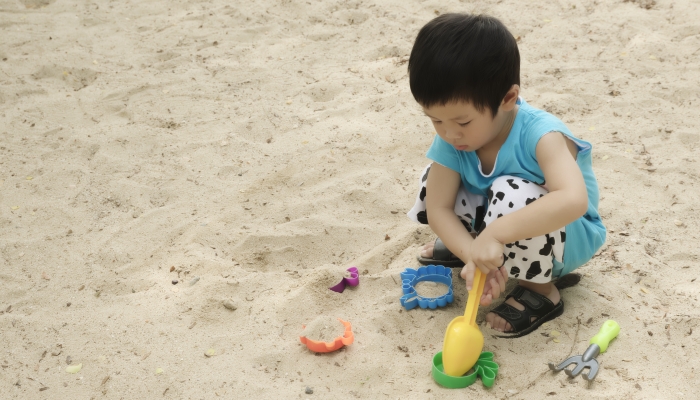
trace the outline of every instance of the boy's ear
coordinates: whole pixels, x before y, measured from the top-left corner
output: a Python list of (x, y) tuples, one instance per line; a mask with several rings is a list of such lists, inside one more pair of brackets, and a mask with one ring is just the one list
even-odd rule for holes
[(506, 112), (510, 111), (514, 108), (518, 98), (520, 89), (518, 84), (514, 84), (506, 94), (504, 97), (500, 106)]

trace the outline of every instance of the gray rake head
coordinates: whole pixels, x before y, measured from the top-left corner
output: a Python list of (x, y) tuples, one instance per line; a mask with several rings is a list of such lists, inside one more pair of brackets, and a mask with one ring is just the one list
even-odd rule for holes
[[(564, 370), (567, 375), (571, 378), (573, 378), (580, 374), (585, 368), (589, 369), (588, 373), (582, 374), (583, 378), (589, 381), (593, 380), (597, 374), (599, 368), (599, 364), (595, 358), (600, 352), (600, 347), (595, 344), (591, 344), (583, 355), (579, 355), (570, 357), (558, 365), (555, 366), (552, 362), (548, 363), (549, 367), (552, 371), (557, 372)], [(572, 364), (576, 364), (574, 368), (570, 370), (565, 368)]]

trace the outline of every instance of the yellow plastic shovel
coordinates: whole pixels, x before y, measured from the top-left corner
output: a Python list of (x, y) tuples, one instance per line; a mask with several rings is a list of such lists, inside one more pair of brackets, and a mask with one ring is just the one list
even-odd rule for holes
[(484, 289), (486, 277), (477, 267), (474, 273), (474, 279), (472, 288), (469, 292), (464, 316), (460, 316), (453, 319), (447, 328), (444, 339), (442, 355), (442, 359), (445, 373), (451, 376), (461, 376), (468, 372), (476, 363), (483, 349), (484, 339), (476, 323), (476, 317), (480, 299)]

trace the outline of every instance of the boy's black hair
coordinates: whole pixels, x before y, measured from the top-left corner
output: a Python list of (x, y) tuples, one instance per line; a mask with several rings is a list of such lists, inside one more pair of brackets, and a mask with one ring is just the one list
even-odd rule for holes
[(415, 100), (424, 107), (429, 107), (437, 104), (442, 105), (452, 101), (470, 101), (479, 112), (488, 108), (495, 117), (502, 100), (514, 84), (520, 85), (520, 56), (515, 38), (498, 19), (483, 15), (455, 14), (445, 14), (435, 18), (424, 26), (417, 35), (408, 64), (410, 87)]

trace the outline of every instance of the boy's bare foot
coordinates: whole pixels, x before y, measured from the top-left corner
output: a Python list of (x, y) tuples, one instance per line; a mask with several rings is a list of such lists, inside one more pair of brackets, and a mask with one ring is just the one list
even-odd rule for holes
[(434, 241), (433, 241), (426, 244), (424, 245), (420, 253), (420, 257), (427, 258), (433, 258)]
[[(545, 296), (554, 304), (558, 304), (561, 298), (559, 291), (552, 282), (541, 284), (524, 281), (519, 281), (520, 286)], [(488, 313), (486, 316), (486, 321), (492, 329), (506, 333), (512, 331), (512, 327), (505, 319), (494, 313)], [(511, 297), (505, 302), (521, 311), (526, 308)], [(532, 321), (537, 320), (533, 316)]]

